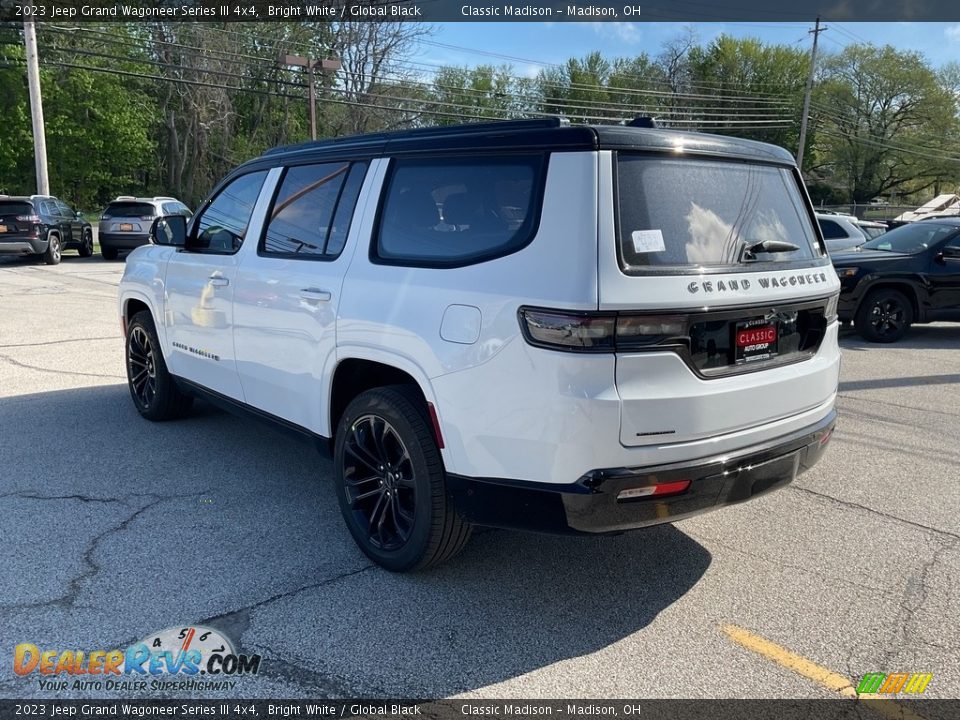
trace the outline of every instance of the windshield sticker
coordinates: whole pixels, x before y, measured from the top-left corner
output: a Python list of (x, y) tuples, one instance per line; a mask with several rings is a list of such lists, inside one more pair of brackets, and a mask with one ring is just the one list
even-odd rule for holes
[(661, 229), (655, 229), (653, 230), (636, 230), (631, 233), (632, 240), (635, 252), (640, 253), (661, 252), (665, 250), (665, 245)]

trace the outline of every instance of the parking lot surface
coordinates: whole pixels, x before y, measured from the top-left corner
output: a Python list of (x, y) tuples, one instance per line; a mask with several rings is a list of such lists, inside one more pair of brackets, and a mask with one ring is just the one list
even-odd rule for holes
[[(124, 262), (105, 263), (98, 256), (85, 260), (70, 256), (54, 268), (14, 258), (0, 261), (0, 697), (52, 697), (32, 678), (15, 677), (10, 659), (18, 642), (56, 650), (121, 648), (163, 628), (198, 623), (221, 629), (246, 652), (263, 655), (259, 675), (236, 678), (235, 697), (633, 697), (839, 697), (837, 692), (742, 639), (744, 632), (856, 683), (865, 672), (933, 672), (926, 696), (955, 698), (960, 690), (960, 524), (960, 364), (960, 325), (917, 326), (898, 346), (873, 346), (845, 334), (838, 428), (824, 461), (790, 487), (751, 502), (678, 523), (614, 537), (564, 538), (482, 529), (459, 558), (434, 571), (400, 576), (376, 568), (357, 550), (339, 516), (328, 462), (307, 445), (202, 403), (183, 421), (155, 425), (139, 418), (127, 393), (115, 294)], [(66, 690), (56, 698), (106, 694)]]

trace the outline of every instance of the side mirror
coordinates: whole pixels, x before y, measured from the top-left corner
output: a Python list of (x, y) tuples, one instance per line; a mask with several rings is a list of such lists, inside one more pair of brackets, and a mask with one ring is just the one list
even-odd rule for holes
[(75, 218), (79, 220), (84, 220), (82, 212), (78, 211), (75, 214)]
[(960, 246), (954, 245), (947, 245), (942, 248), (940, 255), (945, 260), (960, 260)]
[(182, 247), (186, 244), (187, 228), (187, 220), (182, 216), (174, 215), (172, 216), (162, 216), (157, 218), (151, 226), (149, 234), (150, 240), (153, 244), (168, 246)]

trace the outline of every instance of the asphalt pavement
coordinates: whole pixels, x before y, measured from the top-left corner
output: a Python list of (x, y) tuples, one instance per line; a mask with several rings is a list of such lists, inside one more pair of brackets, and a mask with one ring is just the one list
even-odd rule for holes
[[(14, 676), (10, 657), (19, 642), (57, 650), (121, 648), (162, 628), (198, 623), (221, 629), (246, 652), (263, 655), (259, 675), (238, 678), (236, 688), (221, 695), (253, 697), (337, 697), (627, 698), (838, 698), (838, 691), (804, 671), (803, 661), (855, 683), (867, 672), (933, 672), (926, 696), (949, 699), (960, 692), (960, 482), (960, 325), (918, 326), (896, 347), (873, 346), (845, 333), (838, 428), (825, 459), (793, 485), (763, 498), (671, 525), (614, 537), (562, 538), (493, 530), (479, 531), (460, 557), (430, 572), (395, 576), (375, 567), (357, 550), (339, 516), (328, 463), (309, 446), (201, 403), (187, 420), (154, 425), (137, 416), (126, 387), (115, 293), (124, 265), (69, 255), (56, 268), (15, 258), (0, 263), (0, 698), (51, 697), (35, 679)], [(67, 689), (57, 698), (106, 694)]]

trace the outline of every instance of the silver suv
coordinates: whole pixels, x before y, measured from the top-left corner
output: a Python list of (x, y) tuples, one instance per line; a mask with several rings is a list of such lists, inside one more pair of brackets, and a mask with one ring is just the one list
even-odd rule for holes
[(117, 259), (120, 250), (131, 250), (139, 246), (149, 243), (149, 230), (156, 217), (181, 215), (189, 219), (193, 214), (186, 205), (172, 197), (137, 198), (132, 196), (120, 196), (108, 205), (100, 219), (98, 240), (103, 258), (107, 260)]

